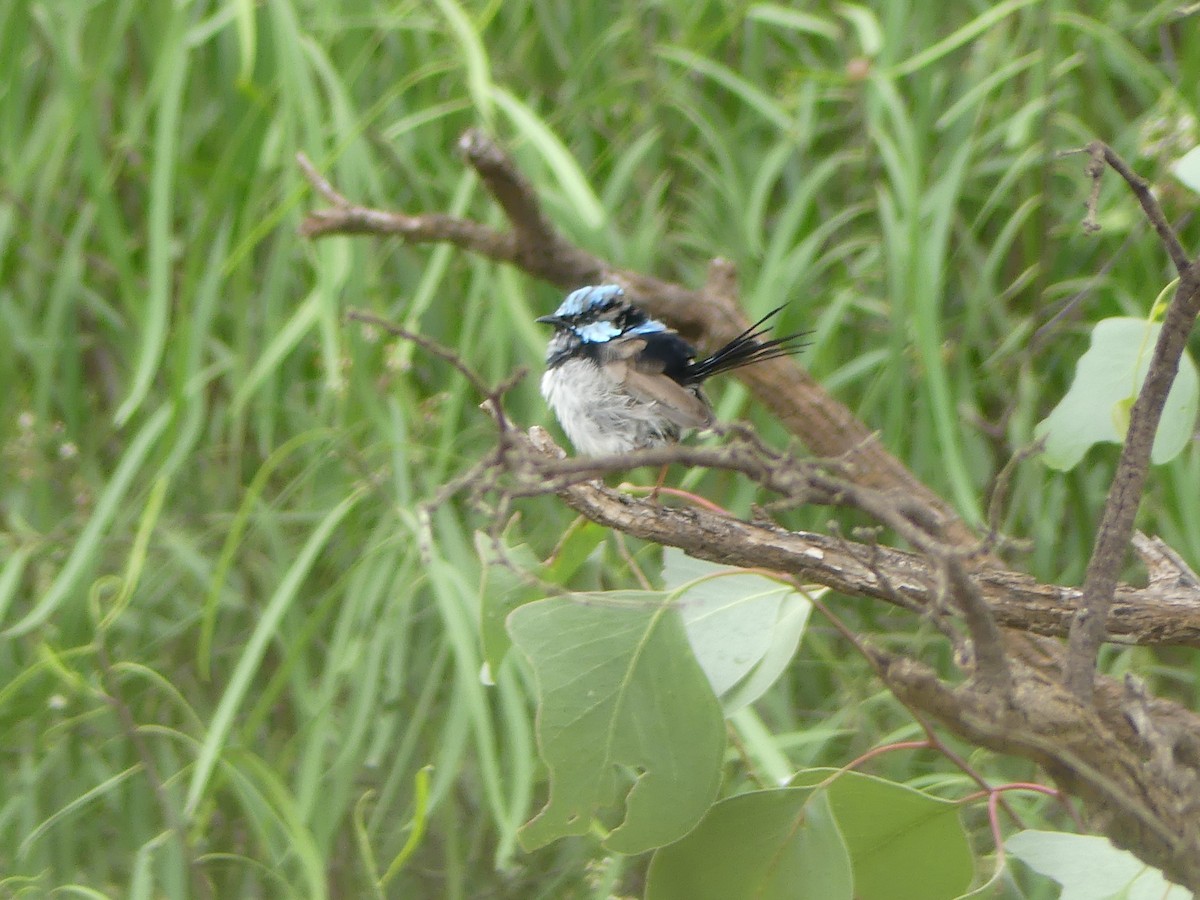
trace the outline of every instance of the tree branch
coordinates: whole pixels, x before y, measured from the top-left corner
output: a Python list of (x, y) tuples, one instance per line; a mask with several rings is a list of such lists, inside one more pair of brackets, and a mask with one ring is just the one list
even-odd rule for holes
[(1093, 699), (1095, 665), (1120, 572), (1124, 564), (1149, 467), (1152, 447), (1166, 400), (1177, 373), (1181, 357), (1200, 308), (1200, 264), (1190, 262), (1149, 187), (1115, 152), (1099, 141), (1091, 145), (1092, 160), (1088, 172), (1098, 181), (1106, 163), (1119, 173), (1133, 191), (1181, 276), (1166, 314), (1144, 383), (1131, 410), (1128, 431), (1101, 519), (1083, 585), (1084, 600), (1071, 627), (1065, 678), (1070, 691), (1087, 703)]
[[(1106, 163), (1125, 176), (1182, 275), (1138, 400), (1083, 589), (1050, 586), (1002, 568), (950, 507), (885, 450), (875, 435), (790, 360), (774, 360), (738, 373), (760, 401), (823, 460), (799, 464), (731, 428), (732, 442), (725, 448), (672, 447), (610, 459), (570, 460), (538, 429), (529, 438), (506, 423), (498, 406), (504, 386), (485, 392), (485, 404), (501, 426), (498, 446), (439, 496), (461, 489), (496, 490), (502, 499), (551, 491), (594, 522), (716, 562), (773, 569), (847, 593), (895, 603), (952, 627), (951, 599), (972, 637), (974, 677), (952, 687), (919, 662), (876, 652), (883, 680), (900, 701), (977, 744), (1036, 760), (1067, 790), (1084, 801), (1094, 825), (1172, 878), (1200, 892), (1200, 717), (1179, 705), (1094, 674), (1096, 651), (1105, 637), (1139, 644), (1182, 643), (1200, 647), (1200, 583), (1161, 542), (1138, 541), (1152, 578), (1144, 589), (1117, 584), (1161, 411), (1200, 300), (1200, 267), (1188, 262), (1147, 185), (1103, 145), (1092, 145), (1094, 178)], [(720, 344), (744, 329), (732, 267), (717, 264), (700, 292), (617, 267), (563, 240), (544, 217), (532, 189), (499, 148), (479, 133), (469, 133), (461, 148), (509, 219), (513, 231), (501, 232), (468, 220), (438, 215), (410, 216), (353, 206), (308, 165), (305, 173), (331, 209), (315, 212), (301, 228), (312, 237), (343, 233), (397, 234), (410, 243), (445, 241), (515, 266), (565, 288), (605, 280), (622, 284), (635, 300), (704, 344)], [(916, 548), (916, 552), (787, 530), (706, 510), (668, 508), (610, 490), (592, 479), (613, 468), (645, 464), (672, 460), (738, 471), (791, 502), (824, 503), (860, 508)], [(1070, 633), (1070, 653), (1049, 637)]]
[[(544, 430), (534, 427), (528, 436), (514, 434), (505, 471), (515, 479), (515, 485), (475, 484), (480, 489), (512, 490), (518, 495), (555, 492), (572, 508), (594, 522), (645, 540), (681, 549), (693, 556), (726, 565), (776, 570), (854, 596), (870, 597), (923, 614), (936, 604), (937, 565), (927, 555), (878, 545), (868, 545), (817, 533), (787, 530), (702, 509), (668, 507), (608, 488), (598, 481), (580, 482), (581, 478), (629, 468), (629, 458), (649, 466), (681, 461), (746, 473), (742, 450), (727, 455), (722, 466), (721, 448), (668, 447), (628, 455), (624, 467), (616, 457), (606, 461), (566, 458)], [(1183, 578), (1164, 577), (1144, 588), (1121, 585), (1107, 625), (1114, 640), (1131, 644), (1200, 644), (1200, 588)], [(1042, 584), (1027, 575), (987, 565), (970, 572), (974, 586), (990, 614), (1003, 626), (1048, 636), (1065, 637), (1083, 592), (1076, 588)], [(815, 476), (811, 497), (856, 507), (860, 495), (832, 492), (827, 476), (810, 466), (789, 475), (792, 489), (802, 494), (802, 471)], [(564, 472), (572, 477), (568, 483), (561, 481)]]
[[(667, 320), (701, 345), (715, 348), (734, 338), (750, 324), (736, 303), (736, 286), (731, 267), (720, 265), (703, 290), (698, 291), (617, 266), (570, 243), (552, 228), (542, 213), (535, 192), (498, 145), (482, 133), (472, 129), (461, 138), (459, 148), (503, 210), (514, 230), (503, 233), (475, 221), (437, 214), (409, 215), (354, 205), (337, 193), (304, 156), (297, 161), (315, 191), (332, 206), (310, 213), (301, 226), (301, 233), (317, 239), (339, 234), (397, 235), (410, 244), (446, 242), (497, 261), (507, 263), (565, 289), (607, 281), (618, 283), (651, 314)], [(779, 358), (733, 372), (773, 414), (817, 456), (839, 458), (853, 472), (852, 481), (881, 490), (901, 492), (925, 508), (925, 518), (941, 522), (944, 541), (972, 545), (977, 539), (952, 508), (885, 449), (877, 435), (827, 392), (791, 359)]]

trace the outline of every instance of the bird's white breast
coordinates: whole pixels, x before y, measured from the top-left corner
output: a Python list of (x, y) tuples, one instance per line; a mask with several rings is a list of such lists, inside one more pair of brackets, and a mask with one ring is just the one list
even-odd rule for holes
[(678, 439), (679, 428), (653, 408), (655, 404), (642, 402), (628, 394), (593, 361), (585, 359), (571, 359), (546, 371), (541, 382), (541, 392), (578, 453), (589, 456), (619, 453), (655, 446)]

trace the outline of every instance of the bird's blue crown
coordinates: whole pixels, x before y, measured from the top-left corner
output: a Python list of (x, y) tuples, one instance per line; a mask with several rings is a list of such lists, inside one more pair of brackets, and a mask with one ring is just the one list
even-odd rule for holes
[(607, 310), (624, 302), (624, 292), (621, 286), (611, 284), (596, 286), (585, 286), (570, 293), (563, 301), (555, 312), (556, 316), (566, 319), (571, 319)]
[(585, 286), (569, 294), (560, 305), (554, 315), (584, 343), (603, 343), (621, 335), (661, 333), (668, 330), (666, 325), (649, 317), (642, 311), (625, 300), (623, 289), (617, 285)]

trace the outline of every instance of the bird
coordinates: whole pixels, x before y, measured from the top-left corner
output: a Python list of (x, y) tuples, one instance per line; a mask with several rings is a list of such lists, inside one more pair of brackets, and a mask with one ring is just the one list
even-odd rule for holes
[(584, 286), (568, 294), (554, 313), (535, 321), (555, 327), (548, 344), (541, 392), (577, 453), (586, 457), (616, 454), (678, 442), (686, 430), (711, 428), (715, 421), (714, 411), (701, 386), (709, 377), (766, 360), (797, 354), (805, 347), (806, 331), (764, 341), (769, 329), (762, 327), (785, 307), (779, 306), (708, 357), (696, 359), (696, 350), (674, 330), (630, 302), (618, 284)]

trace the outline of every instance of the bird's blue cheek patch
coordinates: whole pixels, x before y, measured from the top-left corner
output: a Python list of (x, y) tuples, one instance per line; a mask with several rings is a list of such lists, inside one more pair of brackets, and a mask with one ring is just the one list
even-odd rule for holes
[(613, 323), (609, 321), (599, 321), (575, 328), (575, 332), (581, 341), (589, 343), (605, 343), (621, 333), (619, 328)]
[(666, 325), (659, 321), (651, 319), (641, 324), (631, 328), (626, 332), (630, 334), (641, 335), (657, 333), (661, 333), (668, 330)]

